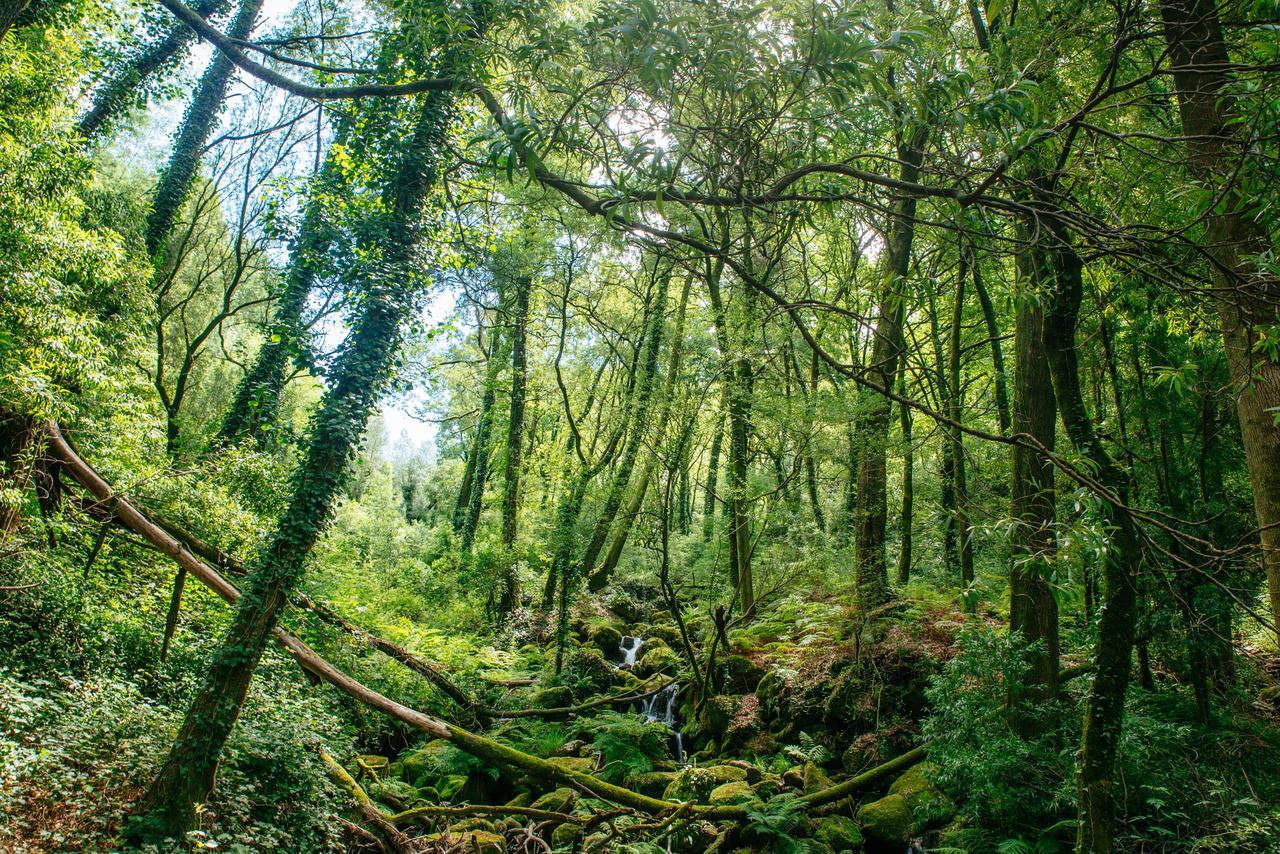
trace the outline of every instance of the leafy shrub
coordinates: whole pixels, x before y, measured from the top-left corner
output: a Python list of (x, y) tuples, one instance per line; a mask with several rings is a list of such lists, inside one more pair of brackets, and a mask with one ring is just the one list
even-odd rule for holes
[(652, 771), (656, 761), (665, 758), (670, 731), (664, 724), (647, 722), (634, 714), (611, 711), (604, 711), (583, 722), (578, 731), (585, 737), (590, 738), (593, 746), (602, 756), (604, 766), (599, 775), (610, 782), (621, 783), (626, 777)]

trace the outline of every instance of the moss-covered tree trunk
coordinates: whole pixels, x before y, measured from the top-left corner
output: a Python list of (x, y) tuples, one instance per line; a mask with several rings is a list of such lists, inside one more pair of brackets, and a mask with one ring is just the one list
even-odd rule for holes
[(266, 549), (248, 577), (232, 623), (187, 714), (171, 752), (145, 796), (129, 832), (134, 839), (182, 838), (193, 822), (195, 804), (207, 802), (220, 754), (241, 710), (254, 673), (289, 596), (302, 576), (304, 562), (329, 518), (368, 417), (388, 379), (400, 339), (400, 327), (412, 309), (415, 283), (410, 267), (419, 238), (418, 213), (436, 183), (439, 161), (454, 111), (451, 93), (434, 93), (425, 97), (413, 134), (383, 194), (388, 212), (387, 226), (378, 243), (379, 262), (360, 272), (363, 293), (355, 328), (333, 368), (330, 385), (311, 425), (307, 452), (294, 478), (290, 501)]
[(713, 417), (713, 429), (709, 453), (703, 504), (703, 523), (702, 538), (704, 542), (709, 542), (712, 536), (718, 499), (717, 495), (718, 479), (722, 446), (725, 429), (724, 422), (724, 407), (723, 403), (716, 411)]
[(458, 527), (461, 551), (465, 553), (471, 550), (476, 535), (488, 478), (493, 428), (496, 415), (495, 405), (497, 384), (503, 361), (503, 342), (499, 330), (495, 326), (483, 388), (480, 414), (477, 423), (472, 452), (470, 484), (466, 487), (467, 500)]
[[(175, 137), (170, 159), (161, 174), (154, 195), (144, 234), (147, 253), (154, 258), (159, 254), (174, 225), (195, 180), (202, 154), (221, 112), (234, 66), (224, 54), (215, 51), (198, 85)], [(244, 40), (250, 35), (264, 0), (241, 0), (226, 34), (229, 39)]]

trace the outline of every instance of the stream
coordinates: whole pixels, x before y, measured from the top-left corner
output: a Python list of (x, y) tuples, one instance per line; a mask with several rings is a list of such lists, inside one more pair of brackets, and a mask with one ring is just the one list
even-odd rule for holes
[[(668, 726), (672, 733), (672, 753), (678, 763), (683, 765), (686, 761), (683, 734), (679, 727), (676, 713), (677, 701), (681, 687), (679, 681), (673, 681), (659, 691), (641, 700), (639, 714), (648, 722), (660, 722)], [(635, 665), (638, 653), (643, 645), (643, 639), (630, 636), (623, 636), (619, 647), (622, 658), (619, 668), (628, 670)]]

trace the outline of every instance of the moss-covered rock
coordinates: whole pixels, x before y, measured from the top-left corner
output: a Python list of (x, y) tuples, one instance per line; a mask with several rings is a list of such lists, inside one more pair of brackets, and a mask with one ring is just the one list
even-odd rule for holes
[(491, 820), (479, 817), (472, 817), (460, 821), (449, 826), (447, 830), (450, 835), (456, 835), (475, 831), (479, 831), (487, 833), (497, 833), (494, 822)]
[(650, 643), (662, 642), (673, 648), (679, 647), (683, 642), (678, 628), (672, 624), (658, 623), (646, 628), (644, 632), (645, 642)]
[(669, 672), (678, 667), (679, 660), (674, 651), (665, 643), (656, 642), (642, 647), (641, 656), (635, 667), (636, 674), (643, 678), (662, 672)]
[(805, 763), (802, 773), (802, 786), (805, 793), (810, 794), (828, 788), (832, 785), (832, 779), (811, 760)]
[(890, 794), (876, 801), (867, 804), (860, 808), (857, 814), (857, 818), (862, 834), (867, 841), (882, 849), (901, 851), (908, 841), (912, 831), (913, 822), (911, 812), (906, 799), (900, 795)]
[(397, 761), (388, 766), (389, 773), (395, 774), (405, 781), (419, 788), (433, 784), (442, 774), (441, 760), (452, 745), (444, 739), (435, 739), (400, 756)]
[(708, 796), (708, 802), (713, 805), (731, 805), (743, 803), (753, 800), (756, 795), (750, 785), (745, 780), (722, 784), (711, 791)]
[(767, 671), (745, 656), (739, 655), (729, 655), (722, 662), (724, 677), (724, 689), (727, 693), (736, 694), (743, 694), (751, 692), (755, 689)]
[(711, 737), (717, 737), (726, 732), (737, 708), (737, 702), (731, 697), (720, 695), (707, 698), (703, 704), (698, 717), (698, 732)]
[(756, 686), (755, 691), (760, 707), (761, 714), (764, 720), (768, 722), (776, 721), (780, 719), (784, 710), (782, 704), (789, 686), (785, 678), (778, 670), (770, 670), (764, 674)]
[(584, 691), (593, 694), (603, 693), (612, 688), (615, 683), (618, 670), (599, 650), (593, 647), (583, 647), (572, 652), (566, 659), (564, 665), (565, 680), (577, 686), (580, 692)]
[(681, 770), (664, 791), (663, 797), (668, 800), (689, 801), (705, 803), (712, 790), (726, 783), (745, 782), (748, 776), (743, 769), (733, 766), (720, 765), (703, 767), (691, 767)]
[(379, 801), (393, 805), (397, 802), (407, 807), (422, 799), (422, 795), (416, 787), (399, 779), (388, 777), (377, 783), (369, 785), (367, 790), (369, 795)]
[(552, 834), (552, 845), (555, 850), (569, 850), (574, 844), (581, 834), (581, 829), (579, 825), (568, 823), (563, 823), (556, 826)]
[(591, 758), (577, 757), (553, 757), (547, 761), (565, 770), (583, 774), (592, 774), (595, 769), (595, 763)]
[(619, 660), (621, 656), (621, 650), (622, 632), (610, 624), (601, 624), (594, 627), (590, 636), (591, 643), (609, 660)]
[(814, 839), (828, 846), (835, 852), (850, 852), (859, 851), (863, 844), (863, 835), (856, 821), (846, 816), (828, 816), (819, 821), (814, 833)]
[(577, 794), (573, 789), (562, 787), (543, 795), (531, 803), (532, 808), (551, 812), (566, 813), (571, 812), (576, 802)]
[(644, 773), (632, 775), (626, 778), (625, 783), (626, 787), (632, 790), (651, 797), (658, 798), (662, 797), (666, 789), (676, 778), (679, 772), (671, 771), (653, 771)]
[(462, 833), (451, 833), (447, 832), (428, 835), (425, 840), (433, 843), (442, 844), (450, 850), (462, 850), (477, 854), (506, 854), (506, 845), (503, 837), (495, 833), (483, 831), (467, 831)]
[(910, 809), (916, 830), (945, 823), (955, 815), (955, 806), (951, 799), (937, 785), (936, 780), (939, 769), (934, 763), (922, 762), (911, 767), (893, 782), (889, 789), (889, 794), (902, 796)]
[(542, 709), (550, 709), (566, 707), (574, 704), (574, 698), (571, 689), (566, 686), (551, 686), (539, 689), (532, 694), (529, 702), (532, 707)]

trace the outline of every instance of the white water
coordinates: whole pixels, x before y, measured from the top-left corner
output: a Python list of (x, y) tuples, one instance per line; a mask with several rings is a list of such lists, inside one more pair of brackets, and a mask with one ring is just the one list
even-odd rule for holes
[(641, 703), (641, 713), (647, 722), (662, 722), (670, 728), (674, 735), (674, 751), (677, 762), (685, 762), (685, 754), (682, 733), (676, 725), (675, 708), (680, 686), (677, 682), (672, 682), (656, 693), (644, 699)]
[(644, 642), (641, 638), (628, 636), (624, 636), (621, 641), (620, 649), (623, 659), (620, 666), (623, 668), (629, 668), (635, 666), (637, 655)]

